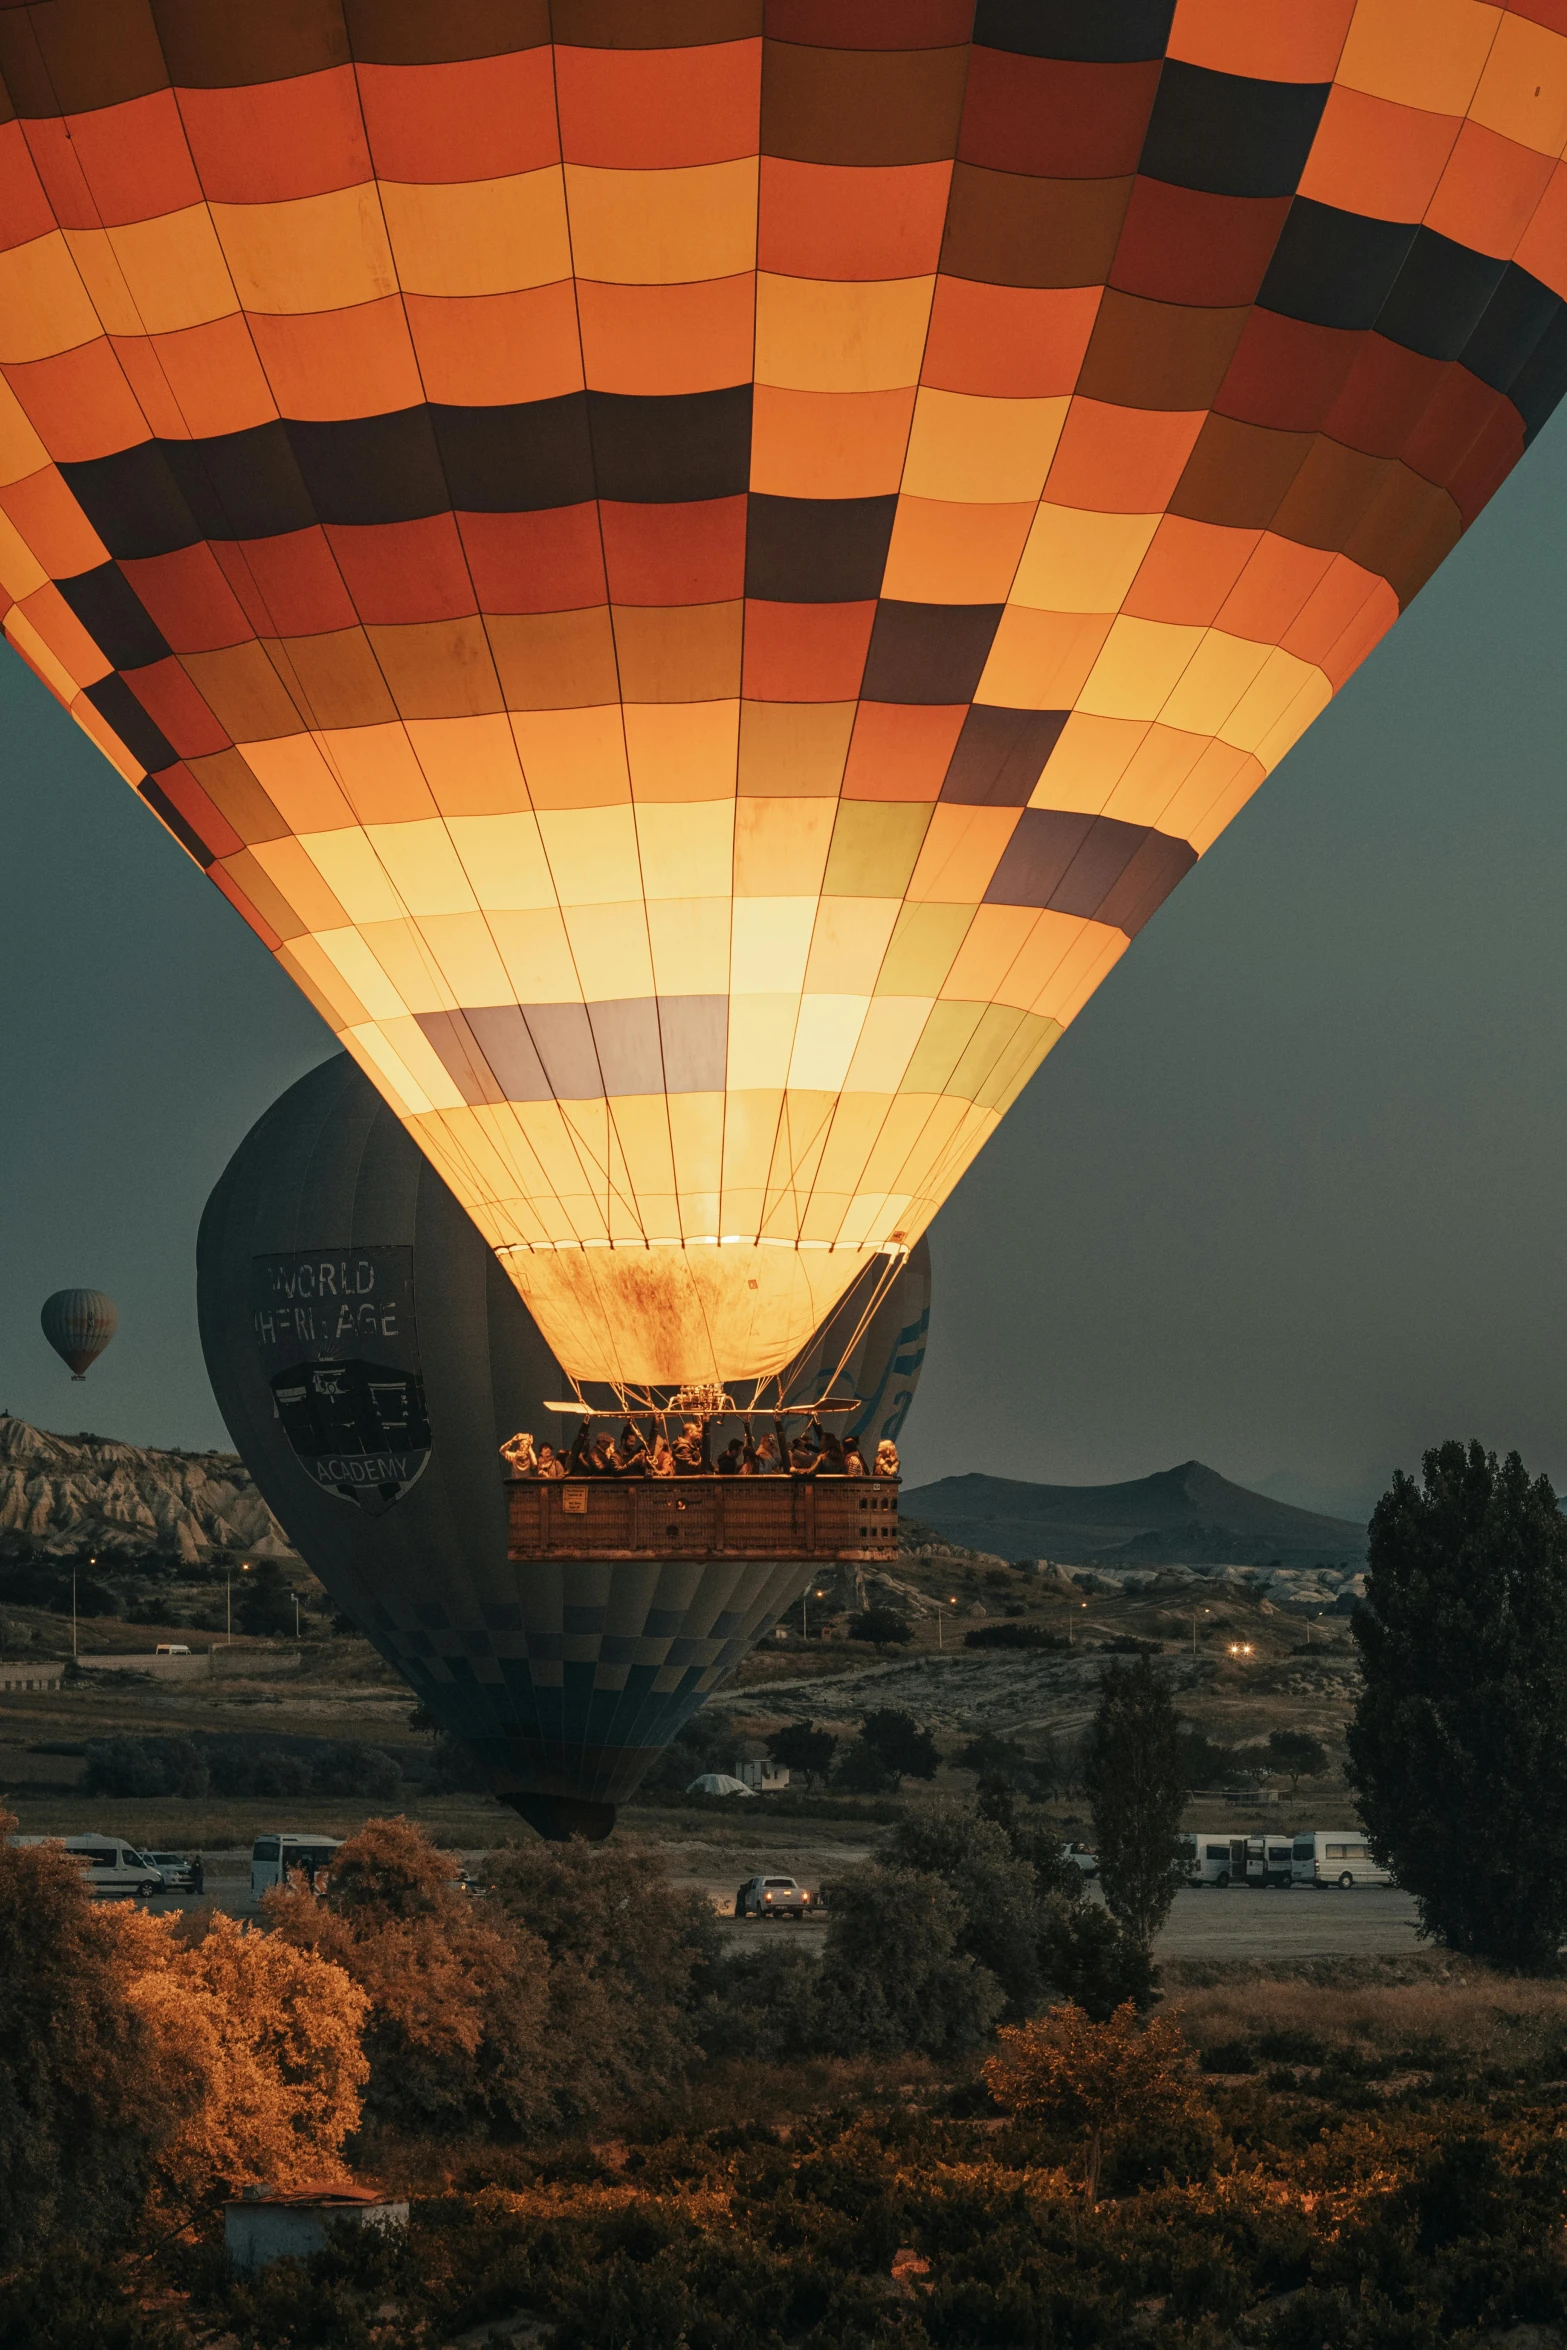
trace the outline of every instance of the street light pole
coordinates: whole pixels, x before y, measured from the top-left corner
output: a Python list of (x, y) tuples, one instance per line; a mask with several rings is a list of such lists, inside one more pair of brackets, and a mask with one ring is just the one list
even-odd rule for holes
[(73, 1566), (72, 1575), (72, 1650), (73, 1661), (78, 1657), (77, 1607), (77, 1573)]

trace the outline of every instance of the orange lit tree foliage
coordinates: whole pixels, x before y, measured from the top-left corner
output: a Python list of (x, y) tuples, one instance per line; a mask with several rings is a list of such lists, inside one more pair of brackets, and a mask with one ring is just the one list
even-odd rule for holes
[(0, 1812), (0, 2263), (27, 2256), (60, 2233), (89, 2249), (114, 2241), (132, 2227), (144, 2203), (154, 2163), (177, 2126), (181, 2106), (175, 2084), (161, 2071), (154, 2027), (132, 1998), (133, 1959), (116, 1913), (90, 1899), (79, 1867), (57, 1846), (18, 1849), (8, 1843), (16, 1819)]
[(1157, 2018), (1143, 2026), (1131, 2001), (1117, 2008), (1107, 2021), (1097, 2023), (1070, 2001), (1031, 2022), (998, 2032), (1002, 2052), (985, 2062), (985, 2079), (996, 2102), (1015, 2117), (1040, 2123), (1050, 2135), (1083, 2147), (1085, 2188), (1090, 2202), (1096, 2201), (1107, 2145), (1134, 2137), (1156, 2144), (1185, 2136), (1212, 2142), (1212, 2110), (1196, 2078), (1193, 2054), (1175, 2023)]
[(370, 2002), (343, 1969), (282, 1939), (213, 1913), (199, 1937), (182, 1936), (179, 1920), (126, 1916), (121, 1927), (133, 1956), (132, 2003), (156, 2034), (161, 2065), (184, 2084), (183, 2119), (159, 2158), (161, 2198), (174, 2210), (190, 2211), (255, 2179), (283, 2187), (347, 2179), (341, 2148), (360, 2120), (361, 2094), (370, 2070), (360, 2041)]
[(493, 2119), (519, 2129), (539, 2122), (549, 2110), (548, 2066), (543, 2055), (550, 1961), (541, 1941), (518, 1923), (490, 1921), (459, 1888), (454, 1864), (404, 1818), (372, 1820), (338, 1850), (323, 1899), (294, 1888), (272, 1890), (265, 1898), (272, 1938), (332, 1962), (358, 1984), (366, 2002), (365, 2048), (371, 2066), (366, 2104), (371, 2119), (413, 2131), (471, 2128)]

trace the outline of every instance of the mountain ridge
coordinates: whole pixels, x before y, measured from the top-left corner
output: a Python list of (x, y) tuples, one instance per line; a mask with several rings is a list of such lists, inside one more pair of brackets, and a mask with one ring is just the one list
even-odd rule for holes
[(1082, 1566), (1264, 1565), (1277, 1561), (1363, 1561), (1366, 1547), (1365, 1526), (1277, 1501), (1231, 1482), (1201, 1462), (1190, 1460), (1144, 1478), (1103, 1486), (1049, 1485), (970, 1472), (903, 1491), (902, 1507), (945, 1539), (1006, 1557), (1037, 1556)]

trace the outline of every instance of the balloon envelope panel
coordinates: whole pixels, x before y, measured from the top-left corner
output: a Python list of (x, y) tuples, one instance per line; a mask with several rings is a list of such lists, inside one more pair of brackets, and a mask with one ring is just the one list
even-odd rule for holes
[(497, 1249), (561, 1359), (579, 1377), (673, 1381), (779, 1370), (879, 1249), (910, 1243), (1127, 943), (1415, 594), (1554, 409), (1567, 371), (1567, 40), (1554, 9), (1334, 0), (1303, 8), (841, 0), (560, 0), (504, 12), (340, 4), (109, 11), (44, 0), (0, 14), (6, 250), (0, 253), (7, 634), (315, 1000)]
[(112, 1300), (102, 1292), (88, 1289), (69, 1289), (52, 1294), (41, 1309), (40, 1324), (45, 1338), (78, 1379), (82, 1377), (108, 1346), (117, 1331), (117, 1310)]

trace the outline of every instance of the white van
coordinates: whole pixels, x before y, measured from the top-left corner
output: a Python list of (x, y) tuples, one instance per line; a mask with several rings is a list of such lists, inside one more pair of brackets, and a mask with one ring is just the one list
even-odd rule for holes
[(1294, 1881), (1294, 1839), (1290, 1834), (1269, 1833), (1250, 1836), (1247, 1840), (1246, 1884), (1255, 1888), (1290, 1889)]
[(1244, 1836), (1233, 1838), (1208, 1832), (1198, 1835), (1186, 1835), (1187, 1882), (1190, 1886), (1223, 1889), (1246, 1883), (1247, 1840)]
[(86, 1834), (72, 1837), (17, 1836), (11, 1840), (19, 1848), (58, 1845), (82, 1867), (90, 1890), (95, 1897), (147, 1897), (165, 1890), (163, 1875), (150, 1858), (114, 1836)]
[(256, 1837), (253, 1846), (250, 1884), (254, 1896), (277, 1884), (289, 1882), (290, 1872), (297, 1872), (311, 1891), (321, 1892), (340, 1841), (308, 1831), (281, 1831)]
[(158, 1643), (155, 1648), (155, 1655), (160, 1656), (189, 1657), (192, 1653), (190, 1645), (181, 1643)]
[(1292, 1840), (1293, 1876), (1296, 1886), (1334, 1887), (1345, 1890), (1364, 1885), (1392, 1885), (1392, 1874), (1374, 1861), (1364, 1831), (1330, 1830), (1300, 1833)]

